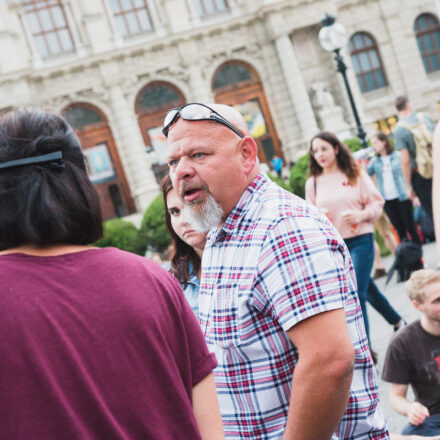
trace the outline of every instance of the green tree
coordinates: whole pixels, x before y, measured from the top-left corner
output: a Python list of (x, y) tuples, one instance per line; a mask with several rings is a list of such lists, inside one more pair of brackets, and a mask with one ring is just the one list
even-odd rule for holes
[(303, 198), (305, 197), (305, 185), (309, 168), (309, 153), (306, 153), (296, 162), (292, 169), (290, 173), (289, 184), (292, 192), (297, 195)]
[(141, 226), (141, 233), (145, 239), (148, 247), (152, 247), (158, 251), (163, 252), (168, 247), (171, 242), (171, 238), (166, 228), (165, 219), (165, 205), (163, 199), (162, 194), (159, 194), (148, 207), (144, 214)]
[(146, 246), (146, 241), (141, 235), (139, 230), (130, 222), (125, 221), (119, 218), (115, 218), (107, 221), (104, 224), (104, 234), (102, 239), (95, 243), (95, 246), (100, 247), (114, 247), (134, 253), (142, 256), (145, 254)]

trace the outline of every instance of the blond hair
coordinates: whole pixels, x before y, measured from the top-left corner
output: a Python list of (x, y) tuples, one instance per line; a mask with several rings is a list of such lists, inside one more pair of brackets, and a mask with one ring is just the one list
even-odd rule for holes
[(409, 279), (405, 284), (405, 289), (408, 296), (410, 300), (414, 300), (420, 303), (424, 303), (425, 295), (423, 289), (426, 285), (432, 282), (436, 281), (440, 281), (440, 273), (434, 270), (430, 269), (420, 269), (412, 273)]

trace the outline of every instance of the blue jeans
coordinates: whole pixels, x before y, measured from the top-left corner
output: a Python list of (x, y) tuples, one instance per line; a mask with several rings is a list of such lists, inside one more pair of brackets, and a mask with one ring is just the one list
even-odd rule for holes
[(412, 435), (429, 436), (440, 435), (440, 414), (435, 414), (425, 419), (425, 421), (421, 424), (416, 426), (409, 423), (403, 428), (402, 434), (407, 435)]
[(369, 324), (366, 306), (367, 301), (392, 325), (397, 324), (401, 318), (377, 287), (370, 275), (372, 269), (374, 257), (374, 237), (372, 233), (368, 233), (355, 237), (344, 240), (349, 250), (352, 259), (357, 281), (358, 289), (358, 295), (364, 320), (366, 332), (368, 339), (370, 342), (369, 328)]

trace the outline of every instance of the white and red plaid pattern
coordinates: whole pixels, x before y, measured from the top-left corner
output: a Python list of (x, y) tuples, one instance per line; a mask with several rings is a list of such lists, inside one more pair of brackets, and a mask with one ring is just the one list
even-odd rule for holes
[(281, 439), (288, 415), (292, 377), (298, 358), (297, 350), (286, 333), (295, 324), (316, 314), (344, 307), (350, 333), (356, 353), (355, 368), (348, 406), (333, 439), (389, 439), (384, 419), (379, 409), (375, 370), (372, 363), (357, 295), (355, 277), (348, 251), (342, 239), (331, 224), (313, 207), (301, 199), (283, 190), (264, 176), (259, 174), (247, 189), (221, 229), (211, 231), (204, 252), (200, 296), (199, 301), (201, 326), (209, 346), (216, 356), (219, 365), (214, 372), (226, 437), (232, 439)]

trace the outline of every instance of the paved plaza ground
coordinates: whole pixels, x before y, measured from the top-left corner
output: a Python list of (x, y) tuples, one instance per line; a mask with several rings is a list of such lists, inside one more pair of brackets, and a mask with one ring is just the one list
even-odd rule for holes
[[(383, 412), (386, 418), (391, 431), (400, 433), (403, 427), (406, 423), (406, 418), (396, 413), (390, 406), (388, 396), (388, 384), (384, 382), (380, 379), (387, 346), (390, 339), (393, 334), (393, 328), (368, 304), (368, 311), (370, 322), (370, 329), (373, 349), (378, 352), (379, 358), (377, 368), (379, 376), (379, 393)], [(404, 318), (407, 322), (411, 322), (418, 318), (420, 315), (412, 306), (404, 290), (404, 283), (397, 283), (397, 277), (395, 274), (387, 287), (385, 284), (386, 276), (376, 281), (378, 286), (393, 306)], [(423, 245), (424, 258), (428, 268), (435, 268), (439, 259), (435, 242)], [(393, 256), (384, 258), (384, 266), (388, 269), (392, 265)]]

